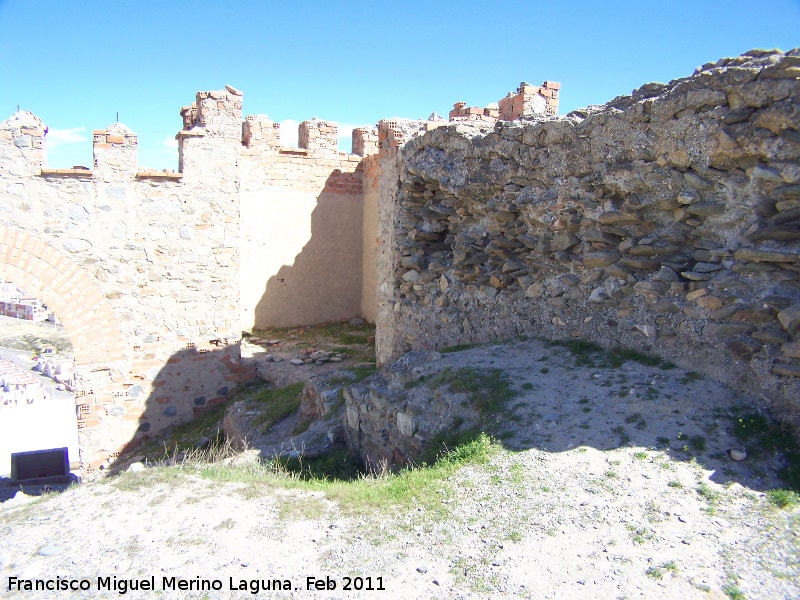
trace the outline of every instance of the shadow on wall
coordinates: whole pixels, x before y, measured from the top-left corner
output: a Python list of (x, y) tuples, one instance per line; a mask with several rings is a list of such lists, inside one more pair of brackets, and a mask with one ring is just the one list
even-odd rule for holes
[[(239, 343), (226, 345), (224, 340), (213, 340), (207, 348), (186, 348), (172, 354), (154, 378), (150, 395), (141, 401), (139, 397), (143, 392), (141, 385), (134, 384), (128, 388), (127, 393), (106, 404), (81, 404), (81, 396), (76, 398), (79, 421), (85, 425), (78, 430), (81, 436), (81, 453), (89, 452), (92, 456), (84, 467), (84, 477), (91, 479), (101, 471), (109, 470), (120, 456), (133, 452), (144, 443), (170, 426), (190, 421), (208, 410), (225, 402), (232, 391), (238, 384), (254, 380), (256, 376), (254, 363), (240, 359)], [(52, 491), (64, 491), (68, 485), (33, 485), (17, 483), (8, 478), (0, 478), (0, 503), (10, 500), (21, 490), (27, 495), (36, 495)]]
[[(141, 409), (129, 441), (119, 451), (119, 455), (131, 452), (167, 427), (190, 421), (206, 411), (225, 402), (232, 391), (238, 384), (255, 379), (255, 369), (253, 363), (241, 361), (239, 344), (225, 345), (225, 340), (213, 340), (217, 345), (217, 349), (205, 348), (187, 348), (174, 353), (163, 366), (153, 381), (151, 394), (141, 404)], [(91, 463), (91, 468), (105, 470), (111, 466), (118, 455), (100, 453)], [(132, 411), (123, 416), (126, 409), (118, 404), (107, 409), (109, 416), (120, 416), (124, 419), (134, 420)]]
[(265, 290), (255, 309), (255, 324), (256, 328), (287, 327), (318, 324), (324, 322), (349, 320), (359, 315), (361, 307), (362, 265), (362, 198), (360, 190), (361, 164), (355, 175), (334, 170), (328, 178), (311, 214), (311, 237), (296, 257), (293, 264), (282, 266), (277, 273), (268, 279)]

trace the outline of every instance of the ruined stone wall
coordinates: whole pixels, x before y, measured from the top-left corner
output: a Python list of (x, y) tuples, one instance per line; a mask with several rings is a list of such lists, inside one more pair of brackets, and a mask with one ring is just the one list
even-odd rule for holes
[(704, 66), (690, 77), (664, 84), (648, 84), (628, 96), (562, 117), (492, 125), (464, 123), (440, 127), (407, 142), (382, 156), (379, 207), (381, 239), (378, 256), (379, 299), (377, 338), (378, 362), (385, 363), (405, 351), (526, 334), (594, 340), (606, 346), (620, 345), (654, 353), (768, 399), (778, 413), (797, 415), (800, 387), (800, 50), (787, 53), (757, 51)]

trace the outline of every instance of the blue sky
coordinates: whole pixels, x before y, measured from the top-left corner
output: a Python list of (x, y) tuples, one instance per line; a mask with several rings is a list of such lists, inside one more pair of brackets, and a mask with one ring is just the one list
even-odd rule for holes
[[(139, 135), (139, 165), (150, 168), (177, 168), (174, 134), (182, 127), (178, 109), (194, 100), (195, 91), (221, 89), (226, 83), (244, 91), (244, 114), (265, 113), (296, 134), (296, 123), (315, 116), (340, 122), (340, 132), (391, 117), (426, 118), (433, 110), (445, 116), (456, 100), (478, 107), (498, 100), (524, 80), (535, 85), (547, 79), (562, 82), (560, 114), (585, 105), (602, 103), (650, 81), (666, 81), (691, 74), (696, 66), (757, 47), (789, 49), (800, 45), (800, 0), (627, 2), (544, 2), (428, 1), (270, 2), (136, 0), (86, 1), (0, 0), (0, 121), (20, 109), (32, 111), (48, 125), (48, 166), (91, 165), (91, 131), (114, 123), (116, 115)], [(349, 152), (349, 139), (340, 145)]]

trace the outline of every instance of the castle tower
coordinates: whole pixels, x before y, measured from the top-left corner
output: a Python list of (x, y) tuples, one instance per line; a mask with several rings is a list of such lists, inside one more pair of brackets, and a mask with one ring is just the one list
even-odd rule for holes
[[(197, 92), (195, 104), (183, 107), (180, 112), (183, 122), (183, 129), (177, 135), (179, 155), (179, 172), (186, 174), (194, 171), (198, 173), (203, 172), (214, 178), (226, 178), (225, 172), (236, 162), (236, 158), (242, 143), (242, 92), (230, 86), (226, 86), (224, 90)], [(210, 158), (218, 168), (208, 169)]]

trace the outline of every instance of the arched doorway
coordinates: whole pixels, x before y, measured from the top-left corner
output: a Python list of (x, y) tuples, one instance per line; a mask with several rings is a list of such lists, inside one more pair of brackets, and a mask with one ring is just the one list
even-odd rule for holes
[[(102, 448), (95, 438), (108, 437), (91, 429), (100, 424), (100, 420), (93, 418), (102, 408), (101, 393), (111, 393), (114, 381), (123, 379), (131, 373), (120, 328), (111, 305), (89, 274), (79, 265), (52, 245), (36, 236), (23, 230), (0, 226), (0, 277), (15, 284), (47, 304), (48, 308), (57, 315), (72, 344), (75, 368), (74, 382), (77, 409), (66, 415), (75, 417), (79, 432), (80, 462), (88, 466), (99, 451), (106, 453), (115, 451)], [(99, 401), (83, 400), (90, 394)], [(70, 457), (71, 463), (78, 457)]]

